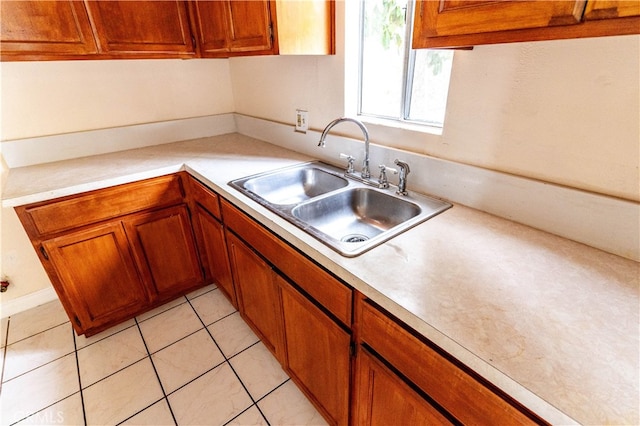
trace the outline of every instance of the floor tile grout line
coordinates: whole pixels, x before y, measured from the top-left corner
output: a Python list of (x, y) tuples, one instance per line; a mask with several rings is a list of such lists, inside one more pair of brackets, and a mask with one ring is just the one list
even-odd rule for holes
[[(32, 372), (39, 369), (52, 363), (60, 360), (65, 357), (74, 353), (75, 351), (73, 350), (71, 351), (66, 353), (54, 359), (50, 360), (31, 369), (2, 382), (2, 384), (8, 383), (14, 380)], [(6, 351), (5, 353), (5, 362), (6, 360)]]
[[(2, 389), (4, 381), (4, 373), (6, 358), (6, 353), (8, 344), (5, 344), (3, 348), (2, 349), (3, 353), (2, 364), (0, 367), (0, 394), (2, 391)], [(9, 316), (7, 319), (7, 324), (5, 332), (5, 342), (8, 342), (8, 337), (11, 319)]]
[(135, 317), (134, 320), (135, 322), (144, 345), (147, 352), (147, 355), (150, 361), (155, 374), (161, 389), (163, 395), (167, 402), (168, 407), (175, 425), (178, 425), (177, 420), (167, 397), (167, 395), (152, 357), (141, 329), (138, 321)]
[[(48, 405), (31, 413), (20, 419), (10, 424), (10, 426), (12, 426), (25, 420), (32, 416), (41, 412), (75, 395), (76, 394), (80, 393), (80, 391), (78, 391), (66, 396), (65, 397), (55, 401)], [(86, 426), (86, 422), (85, 420), (85, 424)]]
[[(258, 410), (269, 426), (270, 423), (265, 415), (257, 404), (254, 398), (251, 394), (246, 386), (234, 368), (229, 361), (229, 360), (222, 350), (220, 346), (206, 325), (205, 329), (224, 358), (229, 367), (232, 371), (249, 397), (252, 402), (252, 405), (255, 405)], [(204, 322), (193, 305), (189, 299), (188, 301), (199, 320), (204, 326)], [(251, 407), (250, 405), (247, 409)]]
[(81, 379), (80, 372), (80, 366), (78, 354), (77, 343), (75, 337), (75, 332), (72, 326), (71, 329), (74, 347), (74, 351), (76, 363), (77, 376), (81, 401), (81, 403), (84, 425), (87, 426), (87, 419), (85, 406), (84, 402), (84, 398)]
[(26, 337), (20, 339), (16, 341), (9, 344), (8, 340), (9, 332), (8, 334), (9, 328), (8, 326), (7, 328), (7, 341), (5, 347), (21, 342), (30, 338), (51, 330), (66, 324), (70, 324), (72, 323), (68, 320), (67, 320), (63, 322), (52, 326), (46, 329), (38, 331)]
[(166, 397), (167, 396), (164, 396), (158, 399), (159, 400), (154, 401), (147, 406), (138, 411), (127, 418), (115, 424), (117, 426), (121, 425), (130, 420), (134, 417), (141, 413), (163, 400), (167, 400), (167, 404), (168, 406), (168, 401)]
[[(108, 338), (125, 331), (135, 326), (135, 323), (131, 325), (122, 329), (118, 330), (95, 341), (87, 344), (78, 349), (79, 348), (75, 349), (79, 351), (92, 346)], [(74, 340), (76, 343), (76, 348), (77, 346), (77, 341), (74, 336)], [(113, 326), (117, 328), (118, 325)], [(108, 329), (104, 331), (111, 330), (112, 329)]]

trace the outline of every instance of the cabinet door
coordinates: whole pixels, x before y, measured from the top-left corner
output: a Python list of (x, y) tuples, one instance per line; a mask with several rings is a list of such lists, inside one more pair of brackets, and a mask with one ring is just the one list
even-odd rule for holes
[(348, 423), (350, 363), (350, 335), (339, 326), (322, 311), (285, 281), (278, 277), (281, 289), (282, 307), (283, 312), (286, 360), (286, 370), (328, 420), (333, 424), (344, 425)]
[(203, 280), (196, 249), (191, 224), (186, 206), (180, 205), (153, 212), (134, 215), (127, 218), (124, 223), (136, 260), (145, 280), (154, 290), (158, 298), (163, 299), (181, 293), (202, 284)]
[(584, 15), (584, 20), (590, 21), (593, 20), (608, 19), (628, 17), (640, 16), (640, 1), (636, 0), (589, 0)]
[(0, 25), (0, 48), (3, 60), (20, 59), (20, 55), (25, 56), (31, 55), (31, 60), (36, 55), (41, 55), (40, 59), (47, 59), (50, 55), (57, 59), (62, 55), (83, 55), (93, 53), (97, 51), (89, 20), (84, 4), (80, 1), (0, 1), (0, 16), (2, 16), (2, 25)]
[(152, 57), (189, 57), (195, 55), (194, 45), (192, 39), (186, 2), (171, 0), (129, 1), (125, 0), (121, 1), (109, 0), (111, 1), (88, 1), (87, 5), (98, 41), (101, 53), (127, 55), (135, 54)]
[(245, 0), (234, 0), (229, 2), (229, 48), (230, 52), (250, 52), (277, 53), (274, 49), (273, 41), (271, 35), (273, 30), (272, 19), (269, 1)]
[(282, 362), (282, 318), (277, 284), (275, 280), (276, 275), (272, 268), (238, 238), (229, 232), (227, 232), (228, 249), (236, 286), (237, 296), (240, 313), (259, 336), (267, 348)]
[(361, 350), (357, 357), (355, 375), (354, 414), (355, 418), (353, 423), (359, 425), (441, 425), (452, 424), (448, 419), (394, 373), (366, 350)]
[(199, 44), (200, 54), (204, 57), (224, 57), (228, 56), (229, 48), (229, 5), (227, 1), (196, 0), (192, 3), (196, 34)]
[(416, 24), (423, 35), (430, 36), (458, 35), (545, 27), (556, 25), (568, 25), (580, 23), (586, 1), (499, 1), (489, 0), (485, 1), (477, 0), (472, 1), (464, 0), (441, 0), (439, 1), (422, 1), (418, 4)]
[(237, 307), (237, 302), (228, 255), (223, 226), (219, 221), (197, 203), (195, 209), (197, 217), (196, 223), (198, 224), (201, 244), (200, 243), (205, 271), (205, 278), (207, 282), (214, 281), (226, 294), (236, 309)]
[(67, 297), (62, 297), (73, 312), (68, 312), (78, 333), (101, 327), (129, 317), (149, 303), (149, 297), (138, 275), (124, 230), (120, 222), (115, 222), (72, 233), (43, 242), (43, 248), (55, 271), (61, 287), (56, 289)]

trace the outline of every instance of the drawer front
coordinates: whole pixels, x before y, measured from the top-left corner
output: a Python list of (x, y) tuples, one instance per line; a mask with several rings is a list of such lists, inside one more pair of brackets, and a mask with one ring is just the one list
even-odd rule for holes
[(225, 200), (221, 200), (222, 210), (225, 225), (237, 234), (314, 299), (329, 311), (346, 326), (350, 327), (351, 323), (352, 290), (334, 278), (290, 246), (279, 239)]
[(198, 203), (202, 206), (211, 214), (219, 220), (221, 220), (221, 214), (218, 195), (197, 180), (189, 176), (189, 190), (191, 191), (191, 195), (194, 201)]
[(410, 333), (386, 315), (366, 301), (358, 304), (360, 339), (369, 346), (456, 418), (465, 424), (528, 424), (545, 423), (539, 419), (533, 420), (466, 372)]
[(175, 204), (182, 203), (184, 196), (182, 178), (178, 173), (142, 181), (84, 193), (82, 195), (66, 197), (56, 200), (39, 203), (16, 209), (24, 209), (24, 214), (31, 223), (36, 234), (43, 235), (63, 231), (150, 208), (158, 208)]

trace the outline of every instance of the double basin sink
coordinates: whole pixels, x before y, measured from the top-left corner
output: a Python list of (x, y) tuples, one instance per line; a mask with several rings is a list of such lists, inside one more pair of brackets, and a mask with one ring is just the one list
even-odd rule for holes
[(348, 257), (355, 257), (418, 224), (427, 220), (451, 207), (449, 203), (419, 194), (414, 193), (404, 196), (395, 195), (392, 189), (380, 189), (344, 176), (343, 170), (318, 161), (250, 176), (232, 181), (228, 184), (316, 238), (342, 255)]

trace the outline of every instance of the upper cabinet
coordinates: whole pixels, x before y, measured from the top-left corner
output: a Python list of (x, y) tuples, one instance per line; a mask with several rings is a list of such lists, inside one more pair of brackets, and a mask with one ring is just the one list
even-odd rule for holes
[(28, 1), (1, 1), (2, 23), (0, 37), (0, 56), (2, 60), (50, 60), (73, 59), (226, 57), (244, 55), (284, 54), (334, 54), (334, 0), (246, 0), (192, 0), (100, 1), (96, 0), (44, 1)]
[(334, 36), (334, 1), (316, 0), (280, 0), (274, 1), (240, 0), (213, 1), (209, 0), (194, 0), (192, 4), (195, 30), (202, 57), (224, 57), (246, 55), (280, 54), (317, 54), (322, 55), (333, 54), (335, 49)]
[(101, 53), (123, 56), (133, 55), (137, 57), (146, 56), (150, 57), (167, 54), (180, 57), (195, 57), (195, 46), (192, 38), (187, 4), (183, 1), (111, 1), (85, 1), (94, 30), (95, 37)]
[(558, 1), (536, 0), (531, 1), (507, 0), (502, 1), (464, 0), (417, 0), (416, 7), (413, 40), (413, 48), (459, 47), (486, 44), (617, 35), (640, 33), (640, 0), (626, 0), (616, 1), (600, 0)]
[(87, 12), (82, 1), (0, 1), (0, 14), (2, 21), (0, 28), (0, 50), (3, 60), (10, 60), (19, 56), (37, 59), (42, 55), (83, 55), (97, 53), (97, 48), (93, 35)]

